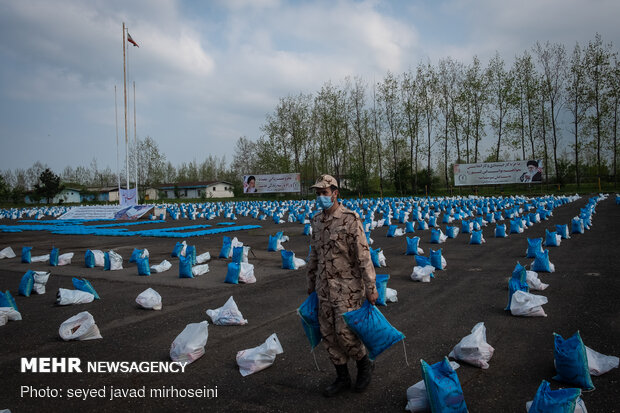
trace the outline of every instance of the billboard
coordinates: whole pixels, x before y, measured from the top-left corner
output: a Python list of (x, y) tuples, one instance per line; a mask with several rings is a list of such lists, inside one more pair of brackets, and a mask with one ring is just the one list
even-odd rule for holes
[(514, 183), (542, 183), (543, 164), (542, 160), (529, 160), (525, 161), (514, 161), (467, 164), (455, 164), (453, 168), (455, 186), (472, 185), (515, 184)]
[(73, 208), (58, 218), (59, 220), (72, 219), (99, 220), (108, 220), (112, 219), (117, 220), (137, 220), (153, 209), (153, 205), (135, 205), (131, 206), (115, 205), (102, 205), (98, 206), (82, 206)]
[(243, 180), (243, 193), (267, 193), (290, 192), (301, 192), (300, 177), (300, 173), (290, 173), (288, 174), (254, 175), (244, 175)]

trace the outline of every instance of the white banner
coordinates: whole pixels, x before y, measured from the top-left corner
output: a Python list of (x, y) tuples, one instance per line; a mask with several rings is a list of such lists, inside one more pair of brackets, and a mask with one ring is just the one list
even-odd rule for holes
[(75, 207), (70, 210), (58, 218), (62, 220), (67, 219), (101, 220), (113, 219), (118, 220), (135, 220), (141, 217), (154, 208), (152, 205), (123, 206), (117, 205), (106, 205), (104, 206), (89, 206)]
[(255, 175), (244, 175), (243, 184), (244, 193), (266, 193), (289, 192), (300, 192), (301, 188), (300, 181), (300, 173), (291, 173), (289, 174)]
[(136, 188), (132, 188), (134, 189), (120, 189), (120, 205), (125, 206), (137, 205), (137, 195)]
[(472, 185), (511, 184), (516, 183), (542, 183), (543, 164), (542, 160), (529, 160), (527, 161), (514, 161), (485, 163), (467, 164), (455, 164), (453, 168), (455, 186)]

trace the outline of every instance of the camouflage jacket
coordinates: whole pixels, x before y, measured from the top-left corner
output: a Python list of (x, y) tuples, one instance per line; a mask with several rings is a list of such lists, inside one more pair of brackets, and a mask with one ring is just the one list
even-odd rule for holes
[(340, 204), (333, 214), (318, 213), (312, 220), (312, 232), (311, 249), (307, 269), (308, 287), (315, 289), (320, 300), (327, 300), (337, 307), (350, 308), (352, 303), (354, 307), (359, 306), (366, 296), (366, 292), (374, 293), (376, 289), (375, 281), (376, 275), (371, 259), (369, 247), (363, 230), (362, 223), (357, 213), (350, 210)]

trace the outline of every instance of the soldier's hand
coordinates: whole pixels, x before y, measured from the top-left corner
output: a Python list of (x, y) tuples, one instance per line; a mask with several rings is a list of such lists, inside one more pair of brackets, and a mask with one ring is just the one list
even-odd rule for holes
[(378, 298), (378, 293), (376, 289), (374, 289), (372, 294), (367, 292), (367, 296), (366, 297), (369, 302), (373, 305), (375, 305), (375, 303)]

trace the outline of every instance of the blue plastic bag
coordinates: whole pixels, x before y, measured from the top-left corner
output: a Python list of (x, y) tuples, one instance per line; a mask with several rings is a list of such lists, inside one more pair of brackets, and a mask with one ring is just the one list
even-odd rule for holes
[(342, 314), (348, 326), (352, 329), (364, 344), (368, 350), (370, 359), (373, 360), (389, 347), (405, 338), (404, 334), (392, 326), (375, 306), (366, 301), (359, 309)]
[(525, 268), (518, 262), (517, 263), (509, 281), (509, 293), (508, 304), (505, 310), (509, 311), (513, 294), (517, 291), (529, 292), (529, 286), (526, 281), (527, 273)]
[(447, 226), (446, 229), (446, 234), (448, 238), (453, 239), (458, 235), (458, 227), (454, 226)]
[(371, 256), (371, 259), (375, 268), (380, 268), (381, 266), (380, 262), (379, 261), (378, 254), (381, 249), (379, 248), (375, 249), (369, 248)]
[(227, 258), (230, 256), (231, 250), (232, 241), (230, 237), (226, 236), (223, 236), (223, 245), (219, 255), (219, 258)]
[(185, 245), (181, 242), (176, 242), (175, 246), (171, 254), (171, 257), (179, 257), (184, 246)]
[(104, 271), (109, 271), (111, 268), (111, 263), (110, 259), (109, 252), (105, 252), (104, 255)]
[(506, 225), (504, 224), (496, 224), (495, 233), (495, 237), (498, 238), (505, 238), (506, 236)]
[(421, 367), (429, 403), (432, 413), (467, 413), (467, 409), (462, 389), (457, 374), (451, 367), (446, 356), (443, 360), (432, 365), (427, 364), (424, 360), (421, 360)]
[(578, 398), (581, 394), (581, 390), (576, 388), (568, 388), (556, 390), (551, 390), (549, 382), (543, 380), (539, 387), (532, 403), (527, 413), (574, 413)]
[(295, 270), (294, 257), (294, 253), (293, 251), (281, 250), (282, 266), (283, 269)]
[(149, 263), (149, 257), (147, 256), (143, 258), (138, 258), (137, 261), (138, 274), (142, 276), (149, 276), (151, 275)]
[(428, 222), (428, 226), (431, 227), (431, 228), (436, 226), (436, 219), (435, 215), (431, 215), (429, 218)]
[(461, 224), (461, 232), (464, 233), (470, 233), (470, 221), (464, 220), (463, 220)]
[(538, 253), (543, 251), (542, 246), (542, 238), (529, 238), (527, 239), (528, 245), (526, 256), (528, 258), (535, 258), (537, 253)]
[(416, 236), (411, 238), (407, 237), (406, 240), (407, 245), (406, 248), (406, 255), (418, 255), (418, 247), (420, 238)]
[(304, 225), (303, 235), (310, 235), (311, 225), (311, 223), (310, 225), (309, 223)]
[(549, 253), (547, 249), (542, 252), (537, 253), (534, 261), (531, 267), (531, 271), (542, 272), (551, 272), (551, 268), (549, 258)]
[(233, 247), (232, 262), (241, 263), (242, 261), (244, 249), (243, 245), (239, 247)]
[(380, 305), (385, 306), (387, 305), (386, 298), (387, 280), (388, 281), (390, 277), (388, 274), (376, 274), (376, 286), (378, 294), (378, 297), (376, 301), (376, 305)]
[(430, 252), (430, 264), (438, 270), (443, 270), (442, 259), (442, 249), (437, 249), (439, 250), (435, 251), (431, 249)]
[(19, 286), (18, 293), (23, 296), (28, 297), (30, 296), (33, 288), (34, 282), (34, 276), (33, 278), (34, 271), (30, 270), (24, 274), (20, 282)]
[(429, 257), (422, 256), (420, 255), (416, 255), (415, 258), (417, 267), (418, 266), (419, 266), (423, 267), (429, 265), (431, 265), (431, 262)]
[(415, 231), (414, 225), (413, 222), (408, 222), (404, 225), (406, 225), (406, 229), (405, 232), (408, 233), (414, 233)]
[(14, 299), (10, 293), (7, 289), (5, 293), (4, 293), (0, 291), (0, 307), (11, 307), (18, 311), (18, 309), (16, 303)]
[(194, 278), (192, 271), (192, 258), (188, 256), (179, 256), (179, 278)]
[(560, 235), (562, 239), (566, 239), (570, 238), (568, 230), (568, 226), (566, 224), (560, 225), (561, 224), (556, 224), (556, 232)]
[(277, 251), (277, 247), (279, 238), (276, 234), (276, 236), (273, 236), (269, 235), (269, 239), (267, 251), (273, 252)]
[(594, 386), (590, 375), (585, 347), (578, 330), (573, 336), (565, 340), (558, 334), (554, 333), (554, 351), (555, 365), (557, 374), (552, 378), (555, 380), (575, 385), (585, 390), (594, 390)]
[(394, 237), (395, 232), (398, 226), (396, 225), (389, 225), (388, 230), (386, 236), (389, 237)]
[(419, 230), (423, 230), (427, 228), (426, 222), (423, 220), (422, 219), (418, 219), (417, 222), (417, 229)]
[(130, 263), (136, 263), (138, 259), (139, 258), (140, 258), (144, 251), (136, 248), (134, 248), (134, 249), (129, 260)]
[(87, 249), (85, 253), (85, 267), (88, 268), (94, 268), (95, 266), (95, 260), (94, 253), (89, 249)]
[(196, 263), (196, 247), (192, 245), (188, 245), (186, 248), (186, 256), (190, 257), (192, 261), (192, 265), (195, 265)]
[(440, 242), (440, 237), (441, 233), (439, 229), (433, 228), (431, 230), (431, 236), (430, 243), (435, 244), (441, 243)]
[(24, 263), (31, 263), (31, 253), (32, 247), (23, 247), (22, 249), (21, 258), (21, 262)]
[(50, 253), (49, 264), (52, 266), (57, 266), (58, 264), (59, 249), (54, 247), (53, 247)]
[(322, 335), (320, 331), (320, 325), (318, 319), (318, 297), (316, 292), (312, 292), (297, 310), (298, 313), (301, 318), (301, 322), (312, 349), (314, 349), (320, 342), (322, 338)]
[(238, 284), (238, 281), (240, 273), (241, 265), (238, 263), (232, 262), (228, 264), (227, 270), (227, 274), (224, 283)]
[(520, 230), (521, 228), (521, 221), (518, 219), (512, 219), (510, 222), (510, 234), (517, 234), (521, 232)]
[(545, 246), (549, 247), (552, 246), (559, 246), (557, 242), (557, 233), (554, 231), (551, 232), (546, 229), (545, 232)]
[(471, 235), (470, 241), (469, 243), (473, 245), (481, 245), (482, 243), (482, 230), (474, 230)]
[(573, 218), (571, 221), (571, 233), (574, 234), (583, 234), (584, 232), (584, 226), (583, 222), (584, 221), (579, 218)]
[(96, 291), (90, 282), (84, 278), (80, 279), (73, 277), (72, 279), (72, 283), (76, 289), (93, 294), (95, 298), (96, 299), (100, 299), (100, 298)]

